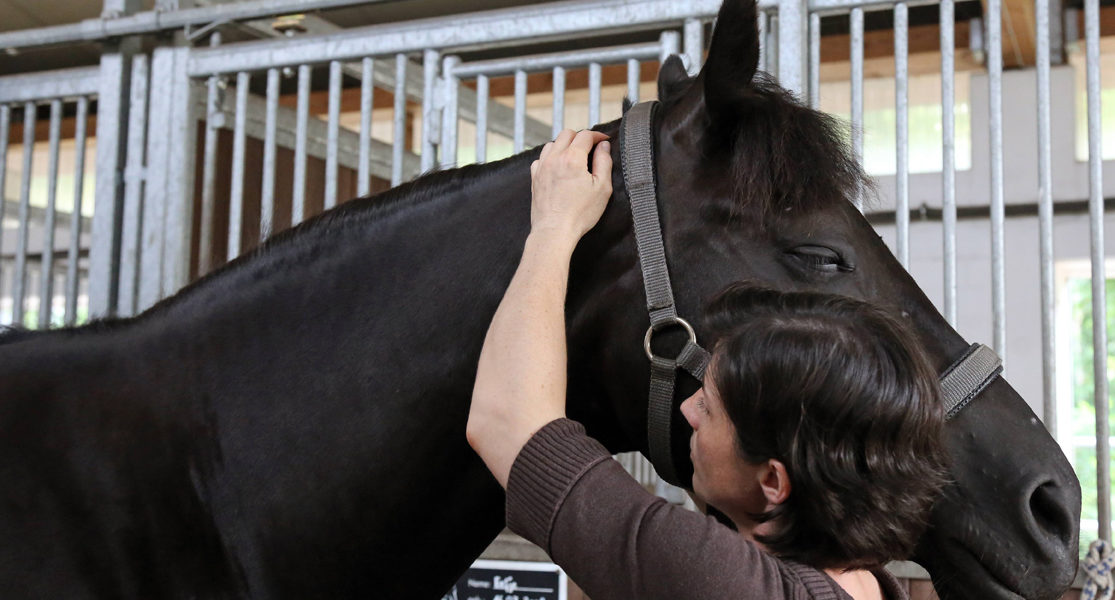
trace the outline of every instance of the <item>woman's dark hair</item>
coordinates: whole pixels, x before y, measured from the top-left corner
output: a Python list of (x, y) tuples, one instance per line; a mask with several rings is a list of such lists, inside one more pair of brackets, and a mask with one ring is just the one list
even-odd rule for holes
[(926, 525), (929, 511), (945, 481), (947, 456), (941, 440), (944, 418), (936, 374), (908, 331), (882, 311), (856, 299), (810, 292), (782, 292), (739, 284), (726, 289), (712, 302), (707, 318), (709, 330), (716, 333), (711, 370), (712, 381), (735, 428), (741, 458), (755, 464), (774, 457), (785, 465), (792, 486), (787, 501), (765, 513), (751, 516), (760, 522), (777, 521), (774, 533), (755, 537), (777, 555), (820, 568), (869, 568), (909, 556)]

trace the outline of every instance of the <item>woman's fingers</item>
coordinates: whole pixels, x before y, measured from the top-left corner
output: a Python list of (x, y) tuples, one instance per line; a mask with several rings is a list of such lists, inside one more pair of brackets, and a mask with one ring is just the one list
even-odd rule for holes
[(570, 147), (582, 152), (586, 159), (593, 146), (602, 141), (609, 139), (609, 136), (600, 132), (589, 130), (581, 130), (574, 138), (570, 145)]
[(613, 164), (612, 158), (610, 152), (610, 143), (606, 140), (600, 142), (596, 147), (593, 157), (592, 174), (597, 179), (599, 184), (606, 185), (610, 190), (611, 182), (611, 172)]
[(550, 154), (551, 154), (555, 143), (551, 141), (546, 143), (543, 147), (540, 155), (539, 160), (543, 160)]
[(549, 142), (552, 146), (549, 154), (556, 153), (560, 153), (570, 146), (570, 144), (578, 133), (574, 131), (567, 129), (560, 132), (553, 142)]

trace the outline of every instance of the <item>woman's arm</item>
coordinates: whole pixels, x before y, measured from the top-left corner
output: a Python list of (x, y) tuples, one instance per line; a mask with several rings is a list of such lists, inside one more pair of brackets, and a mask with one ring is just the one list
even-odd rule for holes
[[(519, 266), (491, 324), (481, 352), (466, 433), (469, 442), (502, 486), (506, 487), (511, 465), (527, 440), (546, 423), (565, 415), (566, 374), (566, 350), (564, 308), (570, 257), (580, 237), (597, 223), (611, 194), (611, 157), (604, 133), (563, 131), (555, 141), (545, 145), (539, 160), (532, 164), (531, 228)], [(589, 153), (597, 142), (602, 142), (595, 154), (591, 174), (586, 168)]]

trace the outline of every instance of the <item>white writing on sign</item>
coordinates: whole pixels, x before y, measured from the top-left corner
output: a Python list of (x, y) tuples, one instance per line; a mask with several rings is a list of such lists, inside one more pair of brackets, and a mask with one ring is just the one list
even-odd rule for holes
[[(505, 592), (512, 594), (517, 591), (528, 592), (553, 593), (553, 588), (541, 588), (519, 587), (515, 581), (513, 576), (501, 577), (497, 575), (493, 579), (493, 584), (492, 589)], [(510, 598), (504, 598), (497, 596), (496, 600), (513, 600)]]

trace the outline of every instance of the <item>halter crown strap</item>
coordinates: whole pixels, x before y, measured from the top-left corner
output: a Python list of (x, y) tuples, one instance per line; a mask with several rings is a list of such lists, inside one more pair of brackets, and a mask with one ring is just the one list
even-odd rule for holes
[[(680, 366), (698, 379), (702, 378), (710, 355), (697, 344), (692, 327), (677, 315), (666, 260), (658, 212), (654, 174), (653, 117), (657, 102), (639, 103), (630, 108), (624, 116), (620, 134), (622, 168), (633, 217), (636, 242), (651, 324), (644, 341), (644, 348), (651, 362), (651, 377), (648, 407), (648, 435), (649, 457), (661, 478), (676, 485), (680, 485), (671, 450), (671, 422), (673, 411), (676, 371)], [(649, 344), (654, 332), (672, 326), (682, 326), (689, 335), (688, 341), (678, 356), (672, 359), (654, 355)]]
[(971, 345), (965, 354), (946, 370), (940, 378), (941, 389), (946, 411), (946, 418), (951, 420), (1002, 372), (1002, 360), (992, 349), (985, 345), (976, 343)]

